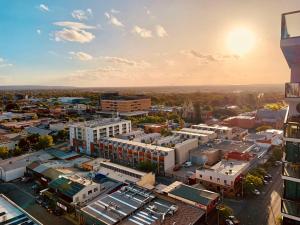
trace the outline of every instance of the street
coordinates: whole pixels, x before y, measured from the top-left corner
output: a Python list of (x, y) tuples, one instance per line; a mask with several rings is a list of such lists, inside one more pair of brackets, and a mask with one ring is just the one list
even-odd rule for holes
[(250, 196), (243, 200), (238, 200), (224, 199), (225, 203), (233, 209), (237, 218), (239, 218), (241, 225), (274, 225), (277, 223), (277, 219), (280, 215), (281, 203), (281, 193), (282, 187), (281, 170), (281, 166), (271, 169), (270, 173), (273, 177), (272, 182), (271, 182), (263, 187), (260, 196)]
[(45, 209), (41, 206), (35, 203), (35, 197), (32, 191), (31, 192), (31, 187), (32, 183), (27, 183), (29, 184), (19, 182), (17, 183), (0, 183), (0, 192), (9, 198), (18, 205), (38, 220), (44, 224), (68, 225), (74, 225), (74, 224), (62, 216), (56, 216), (52, 214), (51, 214)]

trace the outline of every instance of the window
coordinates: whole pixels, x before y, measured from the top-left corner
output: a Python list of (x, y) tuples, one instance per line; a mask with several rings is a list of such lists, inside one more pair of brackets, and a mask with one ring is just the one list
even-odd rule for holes
[(200, 178), (202, 178), (202, 174), (200, 174)]
[(92, 194), (92, 190), (89, 190), (88, 193), (88, 195)]
[(217, 182), (220, 182), (220, 178), (217, 178)]
[(212, 176), (210, 176), (210, 180), (212, 180)]
[(224, 180), (224, 184), (227, 184), (227, 180)]
[(94, 192), (97, 192), (98, 190), (98, 188), (94, 188)]

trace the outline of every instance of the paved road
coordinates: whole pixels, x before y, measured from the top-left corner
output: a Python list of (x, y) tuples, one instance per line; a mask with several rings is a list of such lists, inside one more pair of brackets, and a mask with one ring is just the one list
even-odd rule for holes
[(282, 182), (281, 175), (281, 167), (277, 167), (272, 170), (271, 173), (273, 176), (273, 181), (265, 186), (262, 190), (261, 196), (254, 196), (244, 200), (232, 200), (226, 199), (225, 202), (234, 209), (236, 215), (240, 220), (242, 225), (275, 225), (278, 216), (280, 215), (281, 199)]
[(35, 203), (35, 196), (28, 190), (30, 190), (30, 184), (7, 183), (0, 183), (0, 193), (2, 193), (5, 195), (30, 214), (38, 220), (44, 224), (65, 225), (74, 225), (73, 223), (61, 216), (59, 217), (49, 213), (42, 207), (39, 205)]

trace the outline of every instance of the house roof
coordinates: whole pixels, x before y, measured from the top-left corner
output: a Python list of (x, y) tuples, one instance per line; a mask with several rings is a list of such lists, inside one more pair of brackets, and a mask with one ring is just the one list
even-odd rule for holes
[(53, 168), (49, 168), (42, 172), (43, 176), (44, 176), (52, 180), (54, 180), (58, 178), (59, 178), (59, 176), (63, 174), (63, 173)]
[(57, 179), (56, 179), (49, 183), (49, 186), (50, 188), (60, 190), (58, 191), (69, 197), (72, 197), (82, 190), (85, 186), (85, 185), (75, 182), (64, 177), (62, 177)]
[(211, 201), (216, 200), (219, 196), (219, 194), (207, 190), (195, 188), (187, 185), (181, 184), (179, 185), (169, 192), (171, 194), (200, 204), (205, 206), (209, 205)]
[(30, 134), (38, 134), (42, 136), (43, 135), (48, 135), (53, 131), (49, 130), (36, 127), (28, 127), (24, 129)]
[(47, 153), (55, 157), (56, 158), (61, 159), (63, 160), (68, 159), (79, 156), (79, 154), (75, 152), (71, 151), (64, 151), (52, 148), (45, 151), (47, 152)]

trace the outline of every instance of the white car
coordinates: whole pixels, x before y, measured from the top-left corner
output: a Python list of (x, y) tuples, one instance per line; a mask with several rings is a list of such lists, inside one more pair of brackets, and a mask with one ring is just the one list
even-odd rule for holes
[(260, 191), (256, 189), (255, 189), (251, 192), (256, 195), (260, 195)]

